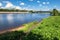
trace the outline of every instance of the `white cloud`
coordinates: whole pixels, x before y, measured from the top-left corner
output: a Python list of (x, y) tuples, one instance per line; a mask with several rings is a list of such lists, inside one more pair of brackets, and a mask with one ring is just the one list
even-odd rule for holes
[(43, 2), (43, 4), (46, 4), (46, 2)]
[(20, 5), (25, 5), (25, 3), (23, 2), (21, 2)]
[(27, 7), (23, 7), (25, 8), (22, 8), (22, 10), (34, 10), (32, 9)]
[(42, 10), (45, 11), (49, 11), (51, 9), (47, 6), (42, 6)]
[(40, 3), (40, 1), (37, 1), (37, 3)]
[[(5, 5), (7, 6), (1, 8), (5, 9), (23, 9), (19, 6), (16, 6), (11, 3), (12, 2), (6, 1), (2, 1), (7, 4)], [(24, 5), (24, 3), (21, 4)]]
[(4, 7), (0, 7), (3, 9), (4, 9)]
[(15, 9), (21, 9), (21, 7), (20, 6), (16, 6)]
[(3, 3), (6, 3), (5, 7), (3, 7), (1, 8), (7, 9), (11, 9), (15, 7), (10, 1), (3, 1)]
[(0, 6), (2, 6), (2, 3), (0, 3)]
[(7, 3), (5, 7), (6, 8), (10, 8), (14, 6), (11, 2), (7, 2)]
[(25, 7), (24, 6), (23, 10), (27, 10), (29, 8)]
[(50, 2), (43, 2), (43, 4), (50, 4)]
[(47, 8), (45, 8), (40, 10), (44, 11), (49, 11), (51, 9)]

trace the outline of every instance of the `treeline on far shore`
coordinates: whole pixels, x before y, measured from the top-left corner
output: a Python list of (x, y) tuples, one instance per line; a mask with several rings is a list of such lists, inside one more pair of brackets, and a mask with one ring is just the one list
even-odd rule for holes
[(0, 9), (0, 12), (25, 12), (36, 13), (52, 13), (50, 14), (54, 16), (55, 15), (60, 15), (60, 12), (56, 9), (51, 10), (53, 11), (38, 11), (28, 10), (24, 10), (12, 9)]
[(38, 11), (28, 10), (24, 10), (12, 9), (0, 9), (0, 12), (26, 12), (37, 13), (44, 13), (42, 12), (47, 13), (48, 12), (49, 13), (51, 11)]
[(0, 12), (27, 12), (27, 10), (23, 10), (13, 9), (0, 9)]

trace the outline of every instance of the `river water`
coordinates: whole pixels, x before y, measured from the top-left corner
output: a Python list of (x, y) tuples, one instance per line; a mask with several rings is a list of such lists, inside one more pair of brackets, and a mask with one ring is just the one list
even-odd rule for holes
[(0, 14), (0, 31), (3, 30), (4, 30), (17, 27), (27, 23), (35, 21), (39, 21), (43, 19), (44, 18), (46, 18), (50, 16), (50, 13), (22, 13), (18, 14), (17, 13), (13, 14)]

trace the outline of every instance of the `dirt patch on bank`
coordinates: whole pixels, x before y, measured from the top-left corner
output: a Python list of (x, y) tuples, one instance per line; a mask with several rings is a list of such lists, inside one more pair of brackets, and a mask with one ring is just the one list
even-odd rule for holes
[(8, 32), (17, 31), (18, 31), (24, 28), (24, 26), (18, 26), (20, 27), (12, 28), (5, 30), (0, 31), (0, 34)]

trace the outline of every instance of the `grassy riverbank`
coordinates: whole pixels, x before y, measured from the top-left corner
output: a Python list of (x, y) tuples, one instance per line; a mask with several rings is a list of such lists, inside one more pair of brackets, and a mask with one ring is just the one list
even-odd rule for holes
[[(22, 30), (10, 32), (5, 33), (0, 35), (0, 40), (60, 40), (60, 16), (52, 16), (48, 18), (46, 18), (39, 23), (40, 22), (36, 23), (37, 22), (30, 23), (23, 25), (26, 27), (22, 29)], [(29, 32), (28, 33), (28, 31), (29, 31)]]
[(42, 21), (36, 28), (31, 31), (33, 34), (38, 35), (40, 35), (40, 37), (38, 36), (37, 39), (50, 40), (60, 40), (60, 16), (54, 16), (50, 17), (46, 19), (42, 20)]

